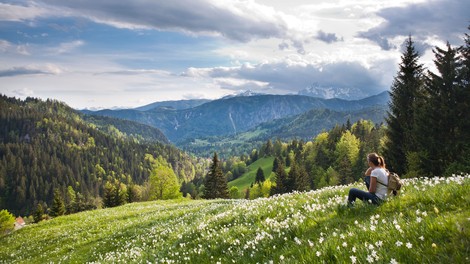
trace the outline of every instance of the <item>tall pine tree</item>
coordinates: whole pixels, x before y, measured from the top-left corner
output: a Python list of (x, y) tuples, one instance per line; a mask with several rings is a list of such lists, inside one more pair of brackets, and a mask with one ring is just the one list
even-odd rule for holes
[(50, 215), (53, 217), (55, 217), (60, 216), (65, 214), (65, 205), (63, 200), (58, 189), (55, 189), (54, 194), (53, 203), (50, 211)]
[(212, 164), (208, 173), (206, 176), (204, 185), (205, 187), (204, 197), (207, 199), (225, 198), (229, 198), (229, 193), (228, 189), (227, 180), (223, 174), (222, 170), (221, 170), (217, 153), (214, 153), (213, 160)]
[(419, 116), (417, 126), (419, 146), (420, 150), (419, 155), (421, 168), (427, 175), (442, 175), (450, 164), (462, 158), (464, 149), (457, 144), (463, 133), (470, 133), (462, 130), (462, 121), (469, 118), (468, 112), (468, 108), (463, 109), (463, 105), (468, 104), (460, 95), (462, 83), (469, 82), (461, 79), (459, 72), (462, 67), (457, 50), (447, 43), (447, 49), (442, 49), (437, 46), (434, 50), (435, 58), (434, 62), (438, 73), (429, 72), (425, 84), (426, 102), (423, 106), (419, 108)]
[(386, 133), (388, 140), (385, 147), (385, 155), (389, 167), (394, 171), (400, 174), (405, 174), (407, 161), (406, 157), (408, 153), (416, 151), (416, 137), (414, 129), (415, 119), (415, 110), (418, 104), (423, 85), (423, 66), (418, 62), (419, 58), (419, 53), (414, 49), (414, 44), (410, 36), (405, 43), (406, 48), (401, 58), (402, 60), (399, 66), (399, 70), (393, 82), (390, 93), (391, 100), (389, 104), (389, 108), (386, 119), (388, 126)]

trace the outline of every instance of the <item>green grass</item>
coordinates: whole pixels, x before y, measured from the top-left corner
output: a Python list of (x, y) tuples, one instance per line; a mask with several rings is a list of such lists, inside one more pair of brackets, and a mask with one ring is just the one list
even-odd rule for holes
[(196, 200), (162, 201), (128, 204), (120, 207), (86, 212), (57, 218), (29, 226), (0, 238), (0, 263), (193, 263), (329, 263), (448, 263), (470, 263), (470, 175), (445, 178), (419, 179), (406, 180), (400, 197), (391, 199), (377, 207), (359, 201), (352, 209), (344, 205), (347, 193), (352, 186), (364, 188), (362, 184), (326, 188), (305, 193), (295, 193), (254, 200)]
[(228, 183), (229, 188), (233, 186), (235, 186), (240, 190), (238, 191), (242, 191), (250, 187), (251, 184), (255, 182), (256, 174), (259, 167), (261, 167), (264, 173), (266, 179), (269, 179), (271, 177), (271, 173), (273, 165), (274, 157), (269, 157), (265, 158), (261, 158), (251, 164), (246, 168), (249, 170), (238, 178)]

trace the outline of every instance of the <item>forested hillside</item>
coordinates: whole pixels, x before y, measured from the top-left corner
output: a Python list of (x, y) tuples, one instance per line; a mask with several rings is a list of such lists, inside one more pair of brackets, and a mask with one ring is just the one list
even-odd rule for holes
[(260, 124), (282, 118), (298, 115), (313, 109), (328, 109), (340, 112), (346, 111), (350, 112), (374, 106), (385, 106), (389, 98), (387, 93), (382, 93), (365, 99), (352, 101), (337, 99), (325, 99), (296, 95), (264, 95), (242, 96), (218, 99), (195, 107), (182, 110), (159, 108), (141, 111), (131, 109), (123, 110), (105, 110), (94, 112), (92, 114), (116, 117), (135, 121), (159, 128), (173, 142), (179, 146), (184, 147), (181, 143), (189, 140), (215, 136), (228, 136), (238, 134), (254, 128)]
[(18, 99), (0, 96), (0, 207), (5, 208), (17, 215), (30, 215), (39, 203), (44, 208), (50, 207), (54, 196), (54, 190), (58, 189), (61, 196), (70, 198), (70, 192), (81, 206), (81, 210), (100, 207), (106, 182), (118, 187), (121, 191), (138, 189), (148, 181), (152, 165), (146, 155), (161, 156), (168, 162), (181, 180), (188, 180), (204, 172), (189, 157), (173, 146), (163, 144), (158, 142), (143, 144), (134, 138), (126, 137), (124, 133), (115, 128), (107, 132), (96, 129), (94, 125), (85, 122), (80, 114), (61, 102), (50, 100), (45, 101), (29, 98), (23, 101)]

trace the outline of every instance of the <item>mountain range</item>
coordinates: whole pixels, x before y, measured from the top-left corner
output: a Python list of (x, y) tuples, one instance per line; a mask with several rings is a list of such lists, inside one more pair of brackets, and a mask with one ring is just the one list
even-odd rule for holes
[[(309, 134), (314, 137), (316, 132), (329, 128), (340, 119), (357, 120), (356, 116), (365, 119), (370, 119), (376, 122), (382, 122), (390, 98), (388, 92), (383, 93), (358, 100), (349, 100), (334, 98), (328, 99), (299, 95), (279, 95), (253, 94), (231, 97), (227, 97), (212, 101), (198, 100), (190, 100), (166, 102), (161, 102), (134, 109), (108, 110), (93, 111), (83, 110), (86, 114), (115, 117), (134, 121), (160, 129), (167, 138), (176, 145), (180, 145), (195, 139), (207, 137), (232, 137), (257, 128), (259, 126), (273, 126), (277, 129), (270, 129), (271, 134), (277, 137), (303, 137)], [(303, 127), (302, 131), (293, 129), (295, 127)], [(294, 127), (292, 121), (297, 123)], [(310, 112), (314, 110), (318, 112)]]

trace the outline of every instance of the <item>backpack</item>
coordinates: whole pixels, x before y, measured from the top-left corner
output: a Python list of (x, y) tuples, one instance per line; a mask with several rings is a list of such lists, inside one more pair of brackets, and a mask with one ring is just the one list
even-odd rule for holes
[(382, 185), (387, 187), (388, 191), (388, 194), (393, 193), (395, 196), (399, 194), (399, 190), (400, 190), (403, 184), (403, 182), (400, 178), (399, 175), (393, 172), (390, 172), (388, 176), (388, 185), (382, 183), (378, 181), (377, 182)]

